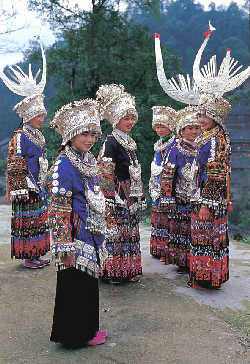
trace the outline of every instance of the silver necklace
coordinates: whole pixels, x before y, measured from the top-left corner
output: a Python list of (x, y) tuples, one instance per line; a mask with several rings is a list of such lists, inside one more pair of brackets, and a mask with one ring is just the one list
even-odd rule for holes
[(98, 174), (98, 169), (97, 164), (95, 158), (92, 154), (93, 153), (88, 152), (88, 162), (85, 162), (72, 148), (67, 145), (65, 148), (65, 153), (68, 158), (74, 167), (83, 175), (88, 176), (86, 177), (91, 177)]
[(170, 139), (163, 143), (161, 139), (157, 141), (154, 145), (154, 150), (155, 152), (159, 152), (164, 150), (174, 141), (175, 137), (174, 134)]
[(196, 157), (198, 153), (198, 148), (193, 151), (185, 149), (181, 144), (181, 142), (179, 139), (177, 142), (177, 147), (178, 149), (184, 156), (189, 157)]
[(214, 128), (209, 134), (205, 136), (204, 133), (204, 131), (196, 140), (196, 142), (198, 145), (200, 147), (206, 144), (207, 144), (208, 141), (215, 136), (216, 136), (219, 130), (219, 127), (218, 126)]
[(24, 125), (23, 128), (23, 132), (30, 141), (36, 145), (42, 148), (45, 146), (45, 139), (41, 131), (37, 129), (32, 130)]
[(113, 136), (119, 144), (121, 144), (126, 150), (131, 151), (135, 151), (137, 148), (136, 143), (128, 134), (128, 138), (127, 143), (114, 129), (112, 133)]

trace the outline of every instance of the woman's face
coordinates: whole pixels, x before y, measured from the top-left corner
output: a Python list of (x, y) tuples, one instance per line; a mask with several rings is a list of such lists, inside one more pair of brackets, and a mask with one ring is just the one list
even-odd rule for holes
[(81, 153), (85, 153), (89, 151), (93, 146), (94, 145), (97, 138), (97, 134), (93, 132), (84, 132), (81, 134), (79, 134), (72, 138), (71, 140), (71, 144), (72, 148)]
[(191, 142), (194, 142), (197, 137), (201, 134), (201, 127), (198, 125), (187, 125), (186, 127), (182, 129), (181, 134), (183, 138)]
[(202, 129), (205, 130), (209, 130), (213, 128), (216, 124), (215, 124), (214, 120), (204, 114), (199, 114), (198, 116), (198, 120), (200, 123)]
[(118, 124), (116, 125), (116, 129), (117, 129), (125, 133), (129, 133), (132, 129), (136, 122), (136, 117), (134, 115), (130, 114), (127, 115), (121, 119), (120, 120)]
[(159, 137), (164, 137), (170, 134), (171, 132), (169, 128), (168, 127), (161, 124), (156, 124), (155, 129), (156, 132)]
[(36, 129), (40, 129), (43, 123), (45, 116), (46, 115), (39, 115), (37, 116), (36, 116), (27, 123), (27, 124)]

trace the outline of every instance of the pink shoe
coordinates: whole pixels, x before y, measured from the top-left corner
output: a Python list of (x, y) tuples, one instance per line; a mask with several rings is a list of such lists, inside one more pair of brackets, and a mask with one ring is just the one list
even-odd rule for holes
[(88, 342), (88, 345), (94, 346), (95, 345), (99, 345), (105, 343), (105, 337), (100, 334), (100, 329), (97, 333), (97, 335), (92, 339)]
[(40, 259), (42, 258), (37, 258), (37, 259), (40, 263), (41, 264), (44, 266), (49, 265), (50, 265), (50, 260)]
[(107, 332), (103, 330), (99, 330), (98, 332), (100, 336), (107, 337)]
[(32, 261), (26, 260), (24, 262), (24, 267), (32, 269), (35, 269), (44, 267), (44, 265), (39, 262), (36, 262), (38, 263)]
[(129, 282), (136, 283), (136, 282), (140, 282), (140, 280), (138, 276), (136, 276), (131, 278), (127, 281)]

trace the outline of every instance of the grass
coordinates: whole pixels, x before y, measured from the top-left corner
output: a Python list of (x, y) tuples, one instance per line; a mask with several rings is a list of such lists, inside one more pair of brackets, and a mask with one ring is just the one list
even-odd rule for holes
[(216, 310), (218, 314), (222, 319), (236, 328), (239, 329), (242, 334), (247, 337), (248, 343), (249, 346), (250, 342), (250, 301), (249, 301), (245, 299), (241, 302), (245, 307), (245, 311), (244, 309), (242, 310), (238, 309), (234, 310), (227, 308), (221, 311), (222, 310)]

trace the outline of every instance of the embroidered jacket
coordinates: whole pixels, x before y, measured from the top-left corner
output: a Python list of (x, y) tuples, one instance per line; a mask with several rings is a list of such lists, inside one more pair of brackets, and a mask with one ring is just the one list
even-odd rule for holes
[(98, 159), (99, 165), (101, 166), (103, 173), (100, 179), (101, 186), (102, 186), (105, 197), (111, 198), (115, 198), (115, 184), (126, 180), (130, 178), (129, 171), (130, 159), (128, 154), (124, 147), (119, 144), (115, 138), (110, 134), (107, 138), (103, 147), (103, 151), (102, 155)]
[(165, 161), (162, 171), (162, 175), (160, 185), (160, 191), (159, 204), (167, 206), (172, 206), (179, 202), (187, 203), (188, 202), (197, 200), (199, 196), (198, 181), (198, 147), (192, 143), (192, 144), (182, 139), (178, 139), (169, 151), (168, 157)]
[[(138, 162), (136, 152), (135, 150), (131, 151), (126, 150), (115, 138), (113, 135), (108, 135), (100, 153), (98, 158), (99, 170), (99, 182), (102, 189), (105, 197), (111, 201), (116, 202), (123, 202), (119, 199), (126, 200), (130, 200), (130, 186), (131, 178), (129, 169), (131, 165), (131, 161)], [(142, 182), (140, 181), (142, 180), (138, 181), (138, 185)]]
[(229, 135), (222, 130), (219, 126), (217, 126), (211, 130), (204, 133), (200, 141), (201, 148), (199, 157), (201, 166), (200, 181), (201, 196), (200, 203), (212, 208), (216, 208), (220, 205), (226, 207), (230, 202), (230, 185), (231, 163), (230, 156), (231, 152)]
[(107, 227), (106, 236), (109, 240), (114, 239), (120, 234), (117, 227), (116, 212), (116, 208), (124, 208), (128, 209), (130, 214), (136, 214), (140, 209), (144, 207), (145, 202), (142, 191), (141, 170), (137, 159), (136, 150), (136, 145), (133, 140), (133, 150), (129, 150), (119, 143), (117, 139), (112, 135), (108, 135), (98, 157), (99, 173), (99, 183), (105, 197), (106, 203), (106, 217)]
[[(99, 274), (100, 264), (102, 264), (104, 259), (105, 250), (103, 246), (104, 240), (104, 236), (103, 232), (106, 227), (100, 225), (106, 220), (98, 221), (98, 214), (94, 214), (89, 202), (87, 200), (87, 189), (93, 194), (92, 198), (94, 199), (96, 189), (98, 189), (98, 182), (97, 175), (90, 177), (85, 176), (74, 166), (66, 155), (62, 152), (48, 173), (46, 181), (46, 187), (48, 191), (48, 207), (49, 218), (52, 234), (52, 253), (55, 258), (58, 269), (65, 269), (60, 258), (64, 255), (74, 255), (75, 259), (75, 267), (84, 271), (98, 278)], [(95, 223), (99, 224), (100, 231), (96, 232), (94, 226)]]
[(45, 151), (45, 143), (42, 145), (35, 144), (27, 135), (23, 129), (18, 129), (9, 143), (7, 163), (8, 185), (8, 192), (12, 200), (15, 196), (28, 198), (28, 192), (31, 191), (41, 192), (39, 182), (41, 182), (41, 167), (42, 169), (41, 160), (47, 167), (47, 161), (44, 157)]

